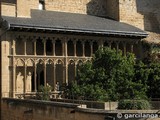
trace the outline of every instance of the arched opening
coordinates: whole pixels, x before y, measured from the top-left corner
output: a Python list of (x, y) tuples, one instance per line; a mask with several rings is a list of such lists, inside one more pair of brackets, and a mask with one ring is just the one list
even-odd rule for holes
[(115, 49), (116, 51), (117, 46), (116, 42), (112, 42), (111, 47), (111, 49)]
[(44, 44), (42, 40), (43, 39), (38, 38), (36, 44), (36, 51), (37, 55), (43, 55), (44, 53)]
[(26, 46), (27, 50), (26, 48), (26, 54), (29, 55), (34, 55), (34, 42), (30, 41), (32, 40), (27, 40), (26, 42)]
[(38, 91), (40, 86), (44, 86), (44, 63), (40, 60), (37, 65), (37, 85)]
[(105, 40), (104, 45), (104, 47), (109, 47), (108, 41), (107, 43)]
[(52, 41), (48, 39), (46, 42), (46, 55), (52, 55), (53, 54), (52, 51), (53, 53), (53, 48)]
[(93, 42), (93, 55), (98, 49), (98, 43), (97, 42)]
[(16, 47), (15, 45), (16, 49), (16, 54), (19, 55), (24, 55), (24, 40), (23, 42), (22, 38), (18, 37), (16, 40)]
[(20, 59), (18, 60), (17, 61), (17, 62), (16, 66), (17, 64), (16, 71), (16, 82), (15, 80), (16, 84), (16, 92), (18, 93), (22, 93), (20, 94), (24, 93), (25, 86), (24, 82), (25, 82), (24, 80), (25, 76), (24, 78), (25, 74), (25, 73), (24, 69), (25, 71), (24, 66), (24, 61)]
[(75, 68), (76, 70), (74, 61), (71, 60), (69, 64), (68, 65), (68, 84), (71, 84), (75, 79)]
[(62, 56), (62, 45), (61, 40), (57, 39), (59, 40), (56, 40), (55, 47), (55, 52), (56, 56)]
[(82, 45), (81, 41), (77, 41), (76, 47), (77, 55), (78, 56), (82, 56), (83, 52), (82, 54), (83, 49), (82, 51)]
[(63, 80), (64, 76), (63, 71), (63, 64), (61, 60), (58, 60), (57, 64), (56, 65), (56, 84), (58, 81), (59, 85), (60, 90), (61, 88), (61, 87), (63, 84)]
[(46, 63), (46, 83), (50, 85), (52, 88), (53, 90), (54, 86), (54, 72), (53, 74), (54, 70), (54, 65), (53, 67), (52, 63), (48, 63), (47, 65)]
[(68, 56), (74, 56), (74, 46), (73, 41), (69, 40), (71, 41), (68, 41), (67, 49), (68, 53)]
[(89, 57), (91, 54), (91, 47), (89, 42), (87, 40), (85, 43), (85, 56)]

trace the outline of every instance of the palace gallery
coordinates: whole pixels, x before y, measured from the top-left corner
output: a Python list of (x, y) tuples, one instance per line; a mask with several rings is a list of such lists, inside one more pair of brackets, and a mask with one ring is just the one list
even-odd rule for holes
[(55, 0), (2, 0), (1, 7), (1, 19), (0, 23), (1, 45), (0, 43), (1, 51), (1, 91), (3, 97), (14, 97), (18, 94), (36, 92), (39, 88), (40, 84), (44, 86), (49, 85), (54, 89), (58, 81), (60, 86), (64, 84), (69, 84), (76, 79), (75, 78), (78, 66), (83, 63), (91, 60), (94, 53), (100, 47), (107, 46), (113, 48), (122, 50), (124, 55), (128, 52), (133, 52), (139, 59), (143, 55), (142, 51), (141, 40), (148, 36), (145, 32), (133, 26), (107, 17), (107, 13), (104, 4), (105, 0), (92, 4), (91, 0), (69, 0), (67, 2), (63, 0), (64, 4)]

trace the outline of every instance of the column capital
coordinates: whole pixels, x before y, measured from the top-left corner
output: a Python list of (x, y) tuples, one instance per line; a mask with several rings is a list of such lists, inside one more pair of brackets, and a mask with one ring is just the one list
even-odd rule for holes
[(93, 45), (93, 41), (89, 41), (89, 44), (92, 45)]
[(55, 39), (51, 39), (52, 43), (55, 44), (56, 42), (56, 40)]
[(63, 37), (63, 40), (61, 40), (61, 43), (66, 43), (70, 40), (66, 37)]
[(77, 43), (77, 39), (72, 40), (74, 45), (75, 44)]

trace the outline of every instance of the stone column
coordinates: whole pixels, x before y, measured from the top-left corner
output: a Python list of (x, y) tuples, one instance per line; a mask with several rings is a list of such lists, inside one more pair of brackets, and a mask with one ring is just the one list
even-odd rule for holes
[(78, 64), (74, 63), (75, 74), (74, 76), (76, 79), (77, 73), (77, 65)]
[(15, 38), (13, 38), (12, 45), (13, 58), (11, 59), (13, 59), (12, 63), (13, 67), (13, 74), (12, 72), (13, 78), (12, 77), (13, 81), (13, 87), (12, 85), (13, 89), (13, 98), (15, 98), (16, 84), (16, 69), (15, 60), (14, 56), (16, 55), (16, 43), (15, 45), (16, 41), (15, 43)]
[(99, 48), (102, 48), (103, 46), (103, 40), (99, 40), (98, 45), (99, 43)]
[(34, 44), (34, 55), (36, 56), (37, 55), (36, 50), (37, 49), (36, 46), (36, 40), (33, 40)]
[(26, 78), (27, 74), (27, 66), (25, 61), (24, 68), (24, 93), (26, 93), (26, 80), (27, 76)]
[(55, 55), (55, 40), (52, 40), (53, 49), (51, 50), (53, 50), (52, 53), (54, 57)]
[(93, 52), (93, 42), (90, 42), (90, 55), (92, 58)]
[(36, 62), (35, 60), (34, 67), (34, 91), (37, 92), (37, 67)]
[(44, 85), (46, 88), (46, 61), (44, 64)]
[(65, 78), (64, 82), (68, 85), (68, 64), (67, 59), (68, 55), (67, 48), (67, 40), (68, 42), (67, 38), (65, 38), (64, 43), (64, 53), (65, 57), (64, 66), (64, 73), (65, 71), (64, 76), (64, 80)]
[(43, 47), (44, 45), (43, 51), (43, 55), (46, 56), (46, 39), (43, 39)]
[(68, 64), (67, 64), (63, 66), (63, 74), (64, 76), (63, 83), (67, 83), (65, 84), (68, 85)]
[(27, 48), (26, 44), (27, 40), (24, 36), (23, 43), (24, 41), (24, 55), (28, 54), (27, 53), (27, 49), (25, 48)]
[(109, 47), (111, 48), (112, 46), (111, 47), (112, 42), (110, 42), (112, 41), (108, 42)]
[(123, 43), (123, 52), (126, 57), (126, 43)]
[(82, 41), (82, 56), (85, 57), (85, 41)]
[(74, 45), (74, 55), (76, 58), (77, 54), (76, 45), (77, 41), (73, 41)]
[(135, 52), (134, 51), (134, 46), (135, 45), (131, 44), (131, 53)]
[(63, 51), (65, 56), (67, 57), (68, 56), (67, 45), (67, 38), (65, 38), (64, 42), (63, 40), (64, 51)]
[(55, 90), (56, 86), (56, 64), (54, 62), (53, 67), (53, 73), (54, 77), (53, 79), (54, 87), (53, 85), (55, 91), (56, 89)]
[(61, 40), (62, 48), (62, 56), (66, 55), (65, 54), (65, 42)]
[(119, 42), (116, 42), (116, 50), (118, 53), (119, 47)]
[(17, 90), (16, 75), (16, 70), (15, 59), (13, 57), (13, 98), (15, 98), (15, 93)]

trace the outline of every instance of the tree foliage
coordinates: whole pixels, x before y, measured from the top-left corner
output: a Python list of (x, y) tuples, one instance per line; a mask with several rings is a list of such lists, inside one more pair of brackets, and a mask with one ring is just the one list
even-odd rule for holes
[[(69, 90), (72, 95), (74, 94), (76, 97), (81, 96), (88, 98), (88, 97), (92, 98), (96, 100), (109, 100), (114, 101), (124, 99), (147, 99), (147, 95), (150, 97), (159, 97), (160, 89), (160, 64), (158, 63), (153, 63), (151, 62), (146, 64), (141, 61), (139, 61), (135, 60), (135, 58), (134, 54), (130, 53), (128, 53), (125, 57), (120, 50), (116, 51), (115, 49), (107, 48), (99, 48), (96, 52), (93, 58), (92, 62), (88, 62), (84, 64), (83, 64), (79, 67), (77, 75), (76, 82), (71, 85)], [(152, 93), (149, 92), (152, 91)]]

